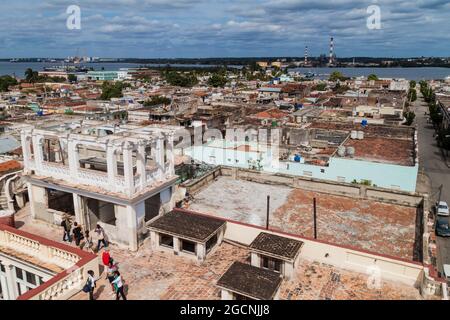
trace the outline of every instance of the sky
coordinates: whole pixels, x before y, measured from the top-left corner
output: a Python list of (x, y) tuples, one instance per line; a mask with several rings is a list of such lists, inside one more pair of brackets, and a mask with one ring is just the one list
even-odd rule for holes
[[(239, 0), (37, 0), (16, 0), (0, 2), (0, 58), (91, 56), (115, 58), (178, 58), (303, 56), (305, 46), (309, 47), (310, 55), (328, 54), (330, 36), (335, 38), (335, 52), (338, 57), (368, 56), (383, 57), (450, 56), (450, 0)], [(67, 8), (72, 5), (78, 5), (81, 11), (81, 29), (71, 30), (67, 28)], [(380, 29), (367, 28), (367, 21), (372, 12), (366, 12), (371, 4), (380, 7)]]

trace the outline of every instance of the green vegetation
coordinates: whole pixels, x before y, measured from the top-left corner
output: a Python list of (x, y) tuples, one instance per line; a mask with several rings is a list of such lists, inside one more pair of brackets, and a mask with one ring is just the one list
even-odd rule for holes
[(209, 79), (207, 84), (216, 88), (219, 87), (223, 87), (227, 84), (228, 80), (227, 81), (226, 73), (214, 73)]
[(39, 74), (37, 71), (33, 71), (30, 67), (25, 72), (25, 76), (26, 82), (31, 83), (41, 83), (46, 82), (61, 83), (66, 81), (67, 80), (63, 77), (55, 77), (43, 76), (39, 76)]
[(160, 96), (154, 96), (150, 99), (144, 102), (144, 106), (147, 107), (151, 107), (161, 105), (167, 106), (167, 105), (171, 104), (171, 99), (166, 97)]
[(10, 86), (13, 86), (18, 84), (17, 80), (14, 78), (8, 75), (6, 75), (1, 77), (0, 78), (0, 92), (4, 92), (8, 91)]
[(68, 81), (72, 83), (78, 82), (77, 81), (77, 76), (74, 74), (69, 74), (68, 77)]
[[(362, 179), (364, 180), (362, 180), (358, 182), (355, 178), (352, 182), (352, 184), (357, 184), (367, 186), (372, 186), (372, 182), (373, 181)], [(374, 186), (376, 187), (376, 185), (373, 185)]]
[(321, 83), (317, 84), (317, 85), (313, 87), (313, 91), (326, 91), (327, 85), (326, 83)]
[(344, 81), (348, 79), (348, 78), (344, 76), (341, 72), (337, 71), (335, 71), (330, 75), (329, 80), (334, 82), (339, 81)]
[(417, 94), (416, 89), (410, 89), (408, 93), (408, 101), (413, 102), (415, 102), (417, 99)]
[(368, 80), (371, 81), (378, 81), (379, 79), (377, 75), (375, 74), (371, 74), (368, 76)]
[(121, 82), (110, 83), (108, 82), (104, 82), (102, 86), (102, 94), (100, 98), (102, 100), (109, 100), (113, 98), (119, 98), (123, 97), (122, 91), (126, 86)]
[(196, 76), (194, 72), (189, 72), (181, 73), (174, 71), (167, 70), (163, 72), (163, 76), (166, 81), (172, 86), (189, 87), (195, 86), (198, 82), (197, 76)]
[(342, 94), (351, 89), (349, 88), (351, 87), (345, 86), (347, 85), (341, 86), (340, 83), (337, 83), (333, 89), (333, 93), (338, 94)]
[(410, 81), (410, 87), (411, 89), (415, 89), (417, 84), (416, 81)]
[(405, 111), (407, 112), (403, 112), (405, 113), (403, 114), (406, 120), (405, 125), (410, 126), (412, 125), (414, 121), (416, 116), (414, 112), (410, 111)]

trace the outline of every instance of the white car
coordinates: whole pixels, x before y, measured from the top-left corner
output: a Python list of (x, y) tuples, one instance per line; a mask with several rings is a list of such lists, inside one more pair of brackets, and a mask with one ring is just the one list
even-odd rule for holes
[(437, 215), (442, 216), (450, 216), (450, 213), (448, 204), (445, 202), (441, 201), (436, 205), (436, 209)]

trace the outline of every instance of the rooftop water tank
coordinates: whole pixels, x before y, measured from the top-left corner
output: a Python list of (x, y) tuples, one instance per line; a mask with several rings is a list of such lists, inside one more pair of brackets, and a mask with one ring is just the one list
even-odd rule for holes
[(338, 156), (343, 157), (344, 157), (346, 152), (346, 148), (342, 146), (339, 146), (337, 152)]
[(294, 158), (294, 161), (300, 163), (301, 161), (301, 156), (297, 154), (296, 154)]
[(357, 131), (353, 130), (355, 131), (351, 131), (351, 139), (355, 140), (356, 138), (357, 140), (358, 135)]
[(359, 140), (363, 140), (364, 138), (364, 132), (362, 131), (358, 131), (357, 136), (357, 137)]
[(355, 154), (355, 148), (353, 147), (347, 147), (346, 151), (347, 155), (353, 158)]

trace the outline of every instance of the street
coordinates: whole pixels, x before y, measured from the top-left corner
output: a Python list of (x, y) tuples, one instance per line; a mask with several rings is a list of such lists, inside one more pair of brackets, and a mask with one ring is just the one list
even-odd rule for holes
[[(437, 140), (433, 137), (434, 131), (432, 124), (427, 122), (427, 118), (424, 114), (429, 112), (427, 104), (425, 103), (419, 90), (418, 91), (418, 98), (415, 104), (416, 121), (418, 128), (419, 152), (420, 171), (424, 171), (427, 176), (431, 179), (431, 190), (430, 199), (433, 204), (439, 199), (439, 187), (443, 185), (441, 200), (450, 203), (450, 168), (447, 167), (441, 151), (437, 144)], [(438, 271), (443, 273), (443, 264), (450, 264), (450, 238), (437, 237), (437, 257)]]

